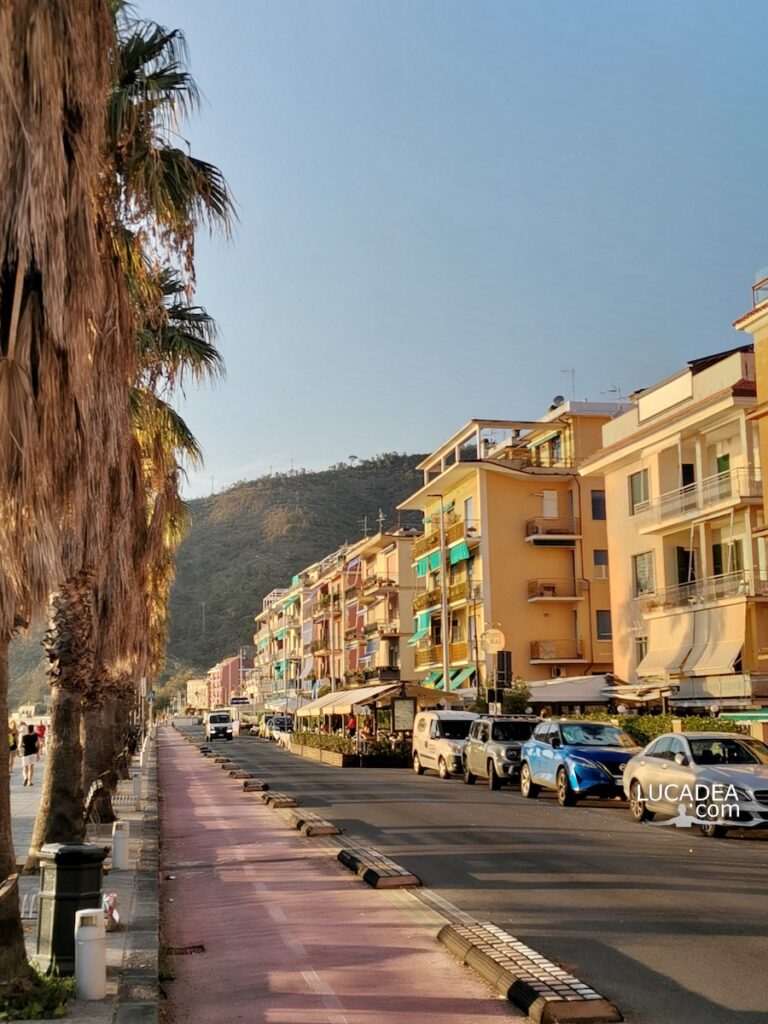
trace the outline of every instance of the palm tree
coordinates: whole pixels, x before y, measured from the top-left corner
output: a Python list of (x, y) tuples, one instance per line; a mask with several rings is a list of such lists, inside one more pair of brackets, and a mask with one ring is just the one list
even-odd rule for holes
[[(127, 306), (111, 286), (112, 262), (105, 256), (104, 238), (91, 214), (104, 148), (104, 116), (115, 31), (102, 0), (14, 0), (0, 6), (0, 49), (3, 65), (0, 80), (0, 506), (3, 510), (0, 550), (0, 720), (7, 720), (8, 645), (16, 627), (44, 607), (52, 582), (76, 565), (95, 532), (78, 530), (96, 465), (112, 452), (113, 438), (93, 416), (94, 326), (118, 344), (124, 335)], [(18, 909), (7, 768), (0, 762), (0, 1000), (30, 983)], [(68, 546), (59, 544), (61, 522), (70, 527)]]

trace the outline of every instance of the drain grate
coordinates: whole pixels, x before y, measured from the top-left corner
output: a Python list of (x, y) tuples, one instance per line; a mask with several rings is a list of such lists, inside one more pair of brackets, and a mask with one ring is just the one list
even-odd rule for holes
[(164, 947), (166, 954), (171, 955), (190, 955), (204, 953), (206, 948), (201, 943), (196, 945), (184, 946), (177, 947), (171, 946)]

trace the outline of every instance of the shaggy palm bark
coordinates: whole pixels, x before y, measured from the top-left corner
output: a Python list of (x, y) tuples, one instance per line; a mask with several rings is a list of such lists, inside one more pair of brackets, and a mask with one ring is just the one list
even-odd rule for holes
[(46, 843), (83, 842), (85, 835), (85, 813), (82, 768), (81, 722), (83, 702), (87, 697), (93, 674), (93, 579), (90, 573), (82, 572), (63, 585), (53, 599), (51, 609), (51, 625), (45, 636), (44, 645), (50, 664), (49, 672), (52, 689), (50, 743), (47, 747), (46, 769), (40, 803), (24, 872), (36, 871), (39, 865), (39, 848)]

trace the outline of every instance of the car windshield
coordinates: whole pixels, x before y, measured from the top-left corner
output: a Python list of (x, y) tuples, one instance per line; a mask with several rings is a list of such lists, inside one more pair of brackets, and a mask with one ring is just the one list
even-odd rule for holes
[(619, 728), (601, 723), (580, 723), (578, 724), (565, 724), (561, 725), (564, 742), (571, 745), (605, 747), (606, 746), (614, 746), (630, 748), (636, 746), (635, 741)]
[(440, 733), (443, 738), (454, 740), (461, 740), (467, 738), (472, 722), (470, 719), (453, 721), (443, 720), (440, 723)]
[(211, 715), (209, 721), (210, 719), (211, 724), (227, 724), (231, 721), (228, 714), (219, 714), (217, 715)]
[(491, 740), (505, 742), (521, 740), (527, 740), (531, 735), (536, 723), (522, 722), (496, 722), (492, 724)]
[(768, 765), (768, 747), (759, 741), (743, 739), (706, 738), (689, 740), (694, 762), (698, 765)]

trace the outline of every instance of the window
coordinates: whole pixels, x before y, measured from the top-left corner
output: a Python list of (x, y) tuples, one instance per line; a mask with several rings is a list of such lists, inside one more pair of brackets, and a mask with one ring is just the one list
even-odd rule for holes
[(606, 520), (606, 513), (605, 490), (591, 490), (591, 497), (592, 519), (597, 521)]
[(597, 640), (612, 640), (611, 614), (610, 610), (599, 610), (596, 612)]
[(608, 579), (608, 551), (603, 549), (595, 549), (593, 552), (594, 576), (595, 580), (604, 580)]
[(648, 651), (648, 637), (640, 637), (635, 639), (635, 662), (638, 666), (646, 656)]
[(712, 544), (712, 563), (713, 575), (717, 576), (741, 571), (743, 567), (742, 540), (736, 540)]
[(644, 594), (653, 592), (655, 588), (653, 552), (647, 552), (633, 556), (632, 560), (633, 574), (634, 595), (639, 596)]
[(474, 499), (472, 495), (464, 500), (464, 514), (465, 528), (476, 524), (473, 523), (474, 517)]
[(562, 459), (562, 437), (559, 435), (550, 442), (550, 451), (552, 464), (558, 464)]
[(648, 508), (649, 502), (649, 476), (647, 468), (629, 475), (629, 507), (630, 515), (634, 515)]

